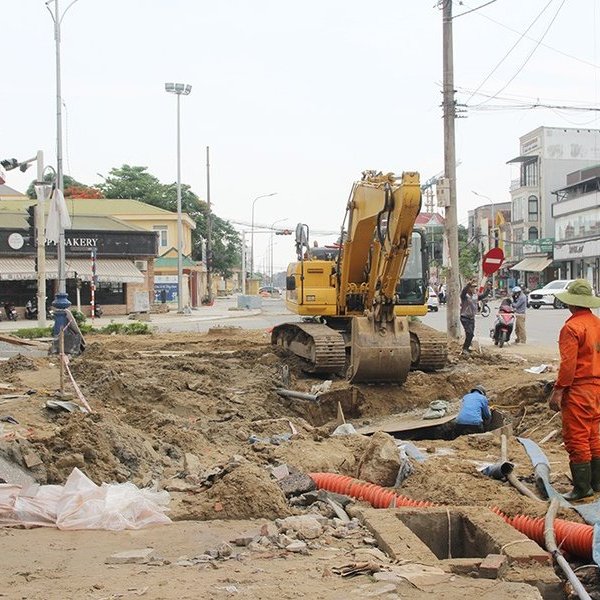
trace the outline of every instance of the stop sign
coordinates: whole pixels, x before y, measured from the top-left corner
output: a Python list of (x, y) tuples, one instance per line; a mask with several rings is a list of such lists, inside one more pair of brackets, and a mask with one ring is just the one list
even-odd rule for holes
[(484, 274), (489, 276), (498, 270), (501, 266), (504, 260), (504, 255), (503, 251), (499, 248), (492, 248), (484, 255), (482, 265), (482, 269)]

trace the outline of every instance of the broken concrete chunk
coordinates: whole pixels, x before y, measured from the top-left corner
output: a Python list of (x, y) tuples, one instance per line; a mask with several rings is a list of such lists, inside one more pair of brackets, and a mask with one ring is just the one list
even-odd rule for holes
[(495, 554), (488, 554), (484, 560), (481, 563), (479, 567), (479, 577), (487, 579), (495, 579), (502, 576), (508, 565), (507, 557), (505, 555)]
[(283, 479), (289, 477), (290, 473), (287, 464), (282, 464), (284, 465), (279, 465), (275, 467), (270, 468), (271, 475), (278, 481)]
[(307, 551), (307, 545), (305, 542), (301, 541), (294, 541), (286, 546), (285, 548), (286, 550), (291, 552), (306, 553)]
[(386, 433), (377, 431), (371, 438), (359, 462), (357, 478), (386, 487), (390, 487), (394, 486), (401, 464), (399, 451), (392, 436)]
[(302, 515), (298, 516), (288, 517), (278, 522), (280, 531), (288, 532), (291, 531), (296, 532), (298, 538), (303, 540), (314, 539), (320, 536), (323, 532), (323, 527), (316, 518), (310, 515)]
[(316, 490), (316, 484), (309, 476), (303, 473), (295, 473), (287, 476), (277, 482), (279, 486), (287, 497), (299, 495)]
[(74, 453), (72, 454), (68, 454), (60, 457), (55, 463), (57, 468), (64, 469), (82, 468), (85, 467), (85, 461), (84, 457), (82, 453)]
[(106, 564), (144, 564), (153, 558), (154, 548), (143, 548), (141, 549), (137, 549), (120, 552), (107, 557), (105, 561)]
[(32, 451), (23, 452), (23, 459), (28, 469), (30, 469), (34, 467), (43, 463), (42, 459), (40, 457), (36, 452)]
[(200, 472), (202, 468), (200, 460), (196, 454), (190, 453), (184, 453), (184, 468), (186, 472), (191, 475), (196, 475)]

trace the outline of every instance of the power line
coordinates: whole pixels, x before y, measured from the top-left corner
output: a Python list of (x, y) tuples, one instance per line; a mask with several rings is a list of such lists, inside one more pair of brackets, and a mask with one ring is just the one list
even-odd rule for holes
[[(495, 94), (490, 99), (494, 98), (508, 87), (510, 84), (519, 74), (526, 65), (538, 48), (551, 27), (556, 19), (560, 11), (565, 4), (566, 0), (562, 0), (562, 1), (556, 12), (554, 16), (551, 20), (543, 34), (541, 39), (537, 43), (517, 71), (501, 89)], [(486, 100), (484, 103), (488, 101)]]
[[(473, 8), (472, 8), (464, 12), (457, 15), (453, 16), (453, 20), (461, 16), (474, 12), (491, 4), (495, 2), (497, 0), (490, 0), (487, 2), (477, 7)], [(463, 2), (459, 2), (460, 6), (461, 5), (465, 4)]]
[(554, 0), (549, 0), (549, 1), (535, 18), (526, 30), (522, 33), (517, 41), (513, 45), (505, 54), (488, 75), (484, 79), (476, 89), (466, 101), (468, 103), (473, 97), (489, 79), (493, 74), (516, 47), (522, 40), (539, 19), (542, 15), (548, 8), (553, 1)]
[[(586, 60), (563, 51), (546, 44), (542, 43), (542, 46), (554, 52), (592, 67), (596, 69), (600, 69), (600, 65)], [(516, 34), (521, 35), (520, 31), (509, 26), (483, 13), (478, 13), (478, 15), (492, 22), (497, 25), (506, 29)], [(524, 35), (525, 38), (531, 41), (537, 42), (538, 40), (530, 36)]]

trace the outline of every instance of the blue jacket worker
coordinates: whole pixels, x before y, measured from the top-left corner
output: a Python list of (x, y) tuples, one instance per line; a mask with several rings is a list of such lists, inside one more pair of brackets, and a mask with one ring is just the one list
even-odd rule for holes
[(491, 413), (489, 407), (485, 388), (481, 385), (475, 385), (462, 399), (460, 410), (456, 418), (456, 434), (457, 436), (475, 433), (484, 433), (484, 424), (491, 420)]

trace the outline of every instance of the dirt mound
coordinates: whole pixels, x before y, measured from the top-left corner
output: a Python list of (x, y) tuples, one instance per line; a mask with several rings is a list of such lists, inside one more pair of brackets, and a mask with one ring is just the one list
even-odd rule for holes
[(242, 519), (261, 518), (274, 519), (289, 516), (291, 513), (283, 493), (277, 484), (266, 470), (250, 463), (246, 463), (239, 466), (219, 480), (207, 491), (196, 494), (177, 495), (173, 504), (171, 517), (178, 520), (198, 519), (202, 520), (215, 519)]
[(18, 354), (13, 356), (6, 361), (0, 363), (0, 377), (19, 372), (30, 371), (37, 370), (37, 366), (34, 360), (22, 354)]

